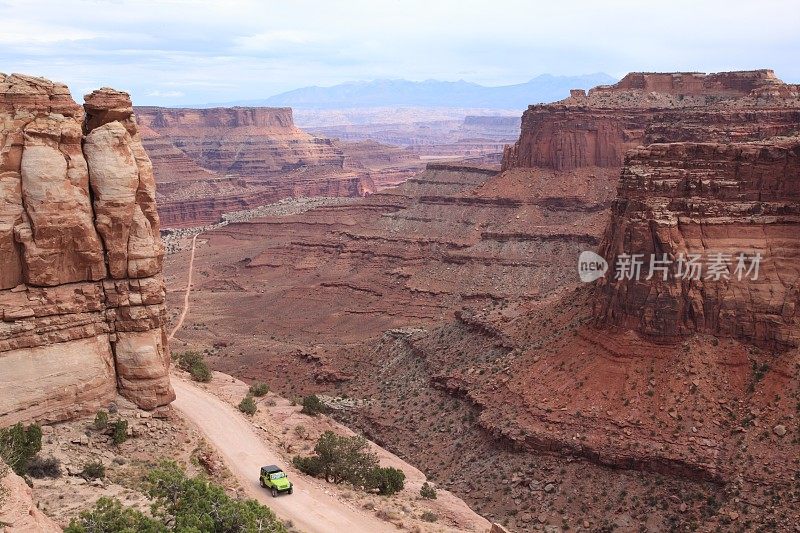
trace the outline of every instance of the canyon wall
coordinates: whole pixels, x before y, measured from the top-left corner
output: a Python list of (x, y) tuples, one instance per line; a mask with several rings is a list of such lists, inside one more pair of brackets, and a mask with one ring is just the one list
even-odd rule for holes
[(521, 135), (516, 144), (504, 148), (503, 169), (538, 167), (566, 170), (590, 166), (621, 168), (627, 150), (654, 142), (709, 141), (725, 142), (754, 140), (795, 132), (800, 118), (800, 88), (796, 85), (784, 84), (769, 70), (711, 74), (689, 73), (631, 73), (615, 85), (598, 87), (589, 91), (575, 90), (569, 98), (556, 103), (531, 106), (523, 114)]
[[(654, 144), (628, 153), (610, 223), (600, 250), (613, 268), (623, 254), (640, 254), (643, 261), (640, 280), (617, 272), (602, 279), (597, 315), (600, 324), (628, 327), (666, 341), (697, 332), (733, 337), (771, 346), (796, 346), (800, 332), (797, 310), (800, 298), (797, 286), (800, 268), (800, 137), (745, 143), (688, 143)], [(655, 268), (651, 280), (649, 257), (665, 258), (671, 262), (667, 271)], [(682, 273), (677, 260), (692, 258), (706, 270), (694, 275), (685, 264)], [(710, 269), (715, 262), (722, 267), (717, 275)]]
[(272, 173), (289, 171), (306, 166), (328, 166), (342, 168), (344, 154), (336, 150), (329, 139), (315, 138), (294, 126), (291, 108), (241, 108), (175, 109), (144, 107), (136, 109), (137, 118), (142, 124), (162, 137), (167, 138), (201, 167), (218, 173), (262, 176)]
[(330, 139), (317, 138), (295, 127), (290, 108), (243, 108), (177, 109), (150, 107), (136, 107), (144, 145), (153, 162), (156, 179), (159, 184), (158, 203), (162, 224), (166, 227), (198, 226), (218, 222), (224, 213), (255, 208), (289, 197), (330, 196), (360, 197), (374, 191), (375, 185), (368, 170), (353, 165), (340, 144)]
[(169, 357), (165, 332), (165, 290), (161, 275), (163, 251), (156, 208), (153, 169), (142, 145), (128, 94), (102, 88), (86, 96), (85, 111), (72, 100), (66, 86), (46, 80), (18, 75), (0, 76), (0, 189), (3, 193), (0, 207), (0, 425), (25, 420), (52, 421), (95, 410), (111, 401), (118, 392), (144, 409), (166, 404), (174, 398), (168, 375)]

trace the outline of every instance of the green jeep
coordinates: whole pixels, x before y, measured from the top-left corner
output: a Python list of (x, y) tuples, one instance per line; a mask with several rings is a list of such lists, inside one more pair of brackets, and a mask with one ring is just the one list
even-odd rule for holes
[(293, 485), (289, 480), (285, 473), (277, 465), (269, 465), (261, 467), (259, 480), (262, 487), (271, 489), (272, 496), (275, 497), (280, 493), (285, 492), (292, 495), (293, 489)]

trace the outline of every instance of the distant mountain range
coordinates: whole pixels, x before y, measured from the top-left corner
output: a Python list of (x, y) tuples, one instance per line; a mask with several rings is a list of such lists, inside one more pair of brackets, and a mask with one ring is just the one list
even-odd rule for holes
[(258, 106), (291, 107), (297, 109), (335, 109), (398, 106), (417, 107), (510, 109), (524, 109), (530, 104), (556, 101), (568, 97), (570, 89), (579, 88), (587, 89), (598, 85), (616, 83), (616, 79), (604, 73), (574, 76), (555, 76), (547, 74), (540, 75), (525, 83), (512, 85), (489, 87), (461, 80), (454, 82), (431, 80), (417, 82), (399, 79), (384, 79), (365, 82), (350, 82), (328, 87), (315, 86), (296, 89), (264, 99), (236, 101), (215, 105), (236, 106)]

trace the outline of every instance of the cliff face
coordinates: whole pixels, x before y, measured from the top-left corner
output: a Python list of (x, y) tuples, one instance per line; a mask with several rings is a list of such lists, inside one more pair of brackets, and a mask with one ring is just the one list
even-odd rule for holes
[(330, 139), (314, 138), (293, 125), (291, 108), (235, 108), (189, 109), (137, 108), (137, 116), (141, 123), (162, 137), (166, 137), (202, 167), (216, 172), (255, 175), (260, 175), (291, 170), (306, 166), (331, 166), (342, 169), (344, 155), (335, 149)]
[(800, 118), (800, 87), (783, 83), (769, 70), (712, 74), (688, 73), (631, 73), (615, 85), (598, 87), (586, 93), (581, 90), (573, 91), (569, 98), (552, 104), (530, 106), (523, 115), (521, 136), (517, 143), (504, 149), (503, 169), (537, 167), (567, 170), (589, 166), (622, 167), (625, 152), (629, 149), (655, 142), (704, 141), (726, 142), (755, 140), (795, 132)]
[(165, 293), (161, 273), (163, 252), (155, 203), (155, 186), (152, 167), (142, 145), (127, 94), (104, 88), (86, 96), (86, 114), (71, 98), (66, 86), (38, 78), (15, 75), (0, 77), (0, 189), (3, 193), (0, 205), (0, 369), (0, 424), (30, 419), (55, 420), (94, 409), (121, 393), (145, 409), (165, 404), (174, 398), (167, 371), (169, 358), (164, 329)]
[[(601, 251), (613, 268), (621, 254), (642, 254), (646, 264), (652, 254), (667, 254), (670, 260), (701, 256), (700, 262), (708, 271), (709, 263), (722, 263), (725, 269), (720, 276), (704, 271), (698, 280), (673, 264), (665, 280), (661, 269), (649, 280), (645, 279), (650, 264), (643, 265), (641, 280), (604, 278), (597, 313), (599, 323), (628, 327), (666, 341), (698, 331), (762, 344), (784, 346), (797, 346), (800, 327), (797, 316), (800, 245), (800, 137), (748, 143), (687, 143), (655, 144), (629, 152), (621, 178), (618, 195)], [(743, 266), (738, 263), (743, 253)]]
[(145, 148), (152, 159), (156, 177), (159, 183), (159, 211), (163, 225), (167, 227), (202, 225), (219, 221), (223, 213), (249, 209), (275, 202), (283, 198), (301, 196), (362, 196), (375, 190), (368, 173), (356, 171), (345, 164), (345, 153), (333, 140), (314, 137), (294, 126), (291, 108), (242, 108), (176, 109), (144, 107), (136, 109)]

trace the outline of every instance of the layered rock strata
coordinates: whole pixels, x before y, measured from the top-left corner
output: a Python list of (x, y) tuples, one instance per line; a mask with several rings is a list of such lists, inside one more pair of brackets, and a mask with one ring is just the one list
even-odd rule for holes
[(504, 150), (503, 169), (537, 167), (565, 170), (589, 166), (621, 168), (626, 150), (656, 142), (700, 141), (741, 142), (796, 132), (800, 116), (800, 86), (782, 83), (771, 70), (711, 74), (689, 73), (630, 73), (615, 85), (598, 87), (586, 92), (581, 90), (573, 91), (569, 98), (555, 103), (530, 106), (523, 115), (521, 136), (518, 141)]
[[(800, 335), (797, 308), (800, 303), (800, 137), (745, 143), (689, 143), (655, 144), (629, 152), (620, 182), (619, 192), (601, 250), (611, 266), (614, 275), (605, 276), (596, 312), (599, 323), (631, 328), (658, 339), (673, 341), (697, 331), (772, 346), (796, 346)], [(641, 269), (636, 277), (626, 263)], [(697, 269), (688, 264), (693, 258)]]
[(360, 197), (375, 190), (369, 173), (347, 164), (343, 148), (331, 139), (317, 138), (294, 126), (291, 108), (243, 108), (179, 109), (142, 107), (135, 110), (141, 126), (144, 145), (152, 159), (159, 186), (159, 211), (163, 225), (167, 227), (195, 226), (218, 222), (223, 213), (256, 208), (288, 197), (333, 196)]
[(128, 94), (102, 88), (86, 96), (86, 112), (72, 100), (66, 86), (46, 80), (18, 75), (0, 77), (0, 189), (3, 193), (0, 205), (0, 355), (0, 424), (24, 420), (56, 420), (87, 412), (113, 399), (117, 391), (146, 409), (165, 404), (174, 398), (168, 375), (168, 351), (164, 335), (165, 292), (161, 275), (163, 248), (160, 238), (152, 167), (142, 145)]

